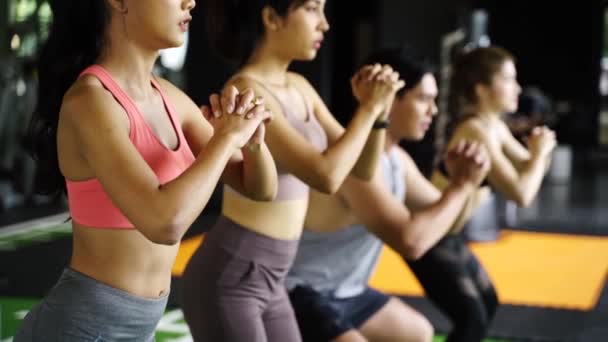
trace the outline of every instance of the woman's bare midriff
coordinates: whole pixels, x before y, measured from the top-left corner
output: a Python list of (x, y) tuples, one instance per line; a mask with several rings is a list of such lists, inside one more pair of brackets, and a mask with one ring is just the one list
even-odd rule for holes
[(77, 271), (95, 279), (100, 282), (137, 296), (152, 299), (165, 296), (170, 291), (171, 271), (180, 244), (171, 246), (156, 244), (150, 241), (135, 229), (116, 229), (84, 227), (73, 222), (74, 240), (72, 258), (69, 266)]
[(302, 199), (267, 202), (260, 202), (251, 200), (231, 191), (225, 191), (223, 199), (223, 209), (222, 214), (228, 218), (250, 230), (272, 238), (283, 240), (294, 240), (299, 239), (303, 228), (305, 216), (308, 206), (308, 196)]

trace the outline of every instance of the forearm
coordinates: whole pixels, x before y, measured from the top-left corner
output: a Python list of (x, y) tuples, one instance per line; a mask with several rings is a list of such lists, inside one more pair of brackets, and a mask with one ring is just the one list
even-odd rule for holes
[(408, 248), (407, 253), (404, 257), (412, 259), (416, 259), (422, 256), (444, 236), (448, 233), (459, 216), (468, 197), (474, 189), (472, 184), (461, 185), (451, 184), (444, 190), (440, 199), (432, 205), (422, 210), (417, 211), (413, 213), (409, 222), (403, 231), (405, 241)]
[(157, 197), (155, 213), (149, 217), (156, 217), (161, 222), (150, 222), (149, 226), (160, 226), (159, 240), (177, 243), (192, 223), (200, 214), (208, 202), (233, 152), (232, 144), (229, 139), (221, 138), (212, 138), (189, 168), (177, 178), (163, 185), (159, 189), (161, 195)]
[(377, 168), (378, 162), (384, 149), (386, 133), (386, 129), (372, 129), (369, 135), (365, 145), (356, 163), (351, 172), (351, 175), (364, 180), (372, 179)]
[(516, 201), (519, 205), (524, 207), (529, 205), (532, 201), (540, 188), (546, 170), (548, 166), (549, 159), (546, 157), (533, 156), (524, 166), (520, 172), (518, 181), (515, 185), (516, 194), (511, 199)]
[[(376, 115), (370, 115), (369, 112), (376, 112), (380, 109), (377, 107), (370, 107), (360, 106), (357, 110), (353, 118), (340, 138), (330, 147), (323, 153), (325, 172), (331, 174), (336, 190), (351, 171), (359, 159), (366, 144)], [(370, 148), (379, 149), (378, 138), (376, 141), (370, 145)], [(376, 161), (382, 151), (377, 151)], [(367, 172), (368, 176), (373, 174), (373, 172)], [(372, 164), (369, 161), (362, 164)]]
[(244, 192), (249, 198), (259, 201), (272, 201), (276, 196), (278, 184), (276, 167), (270, 151), (265, 143), (260, 144), (252, 144), (242, 149), (243, 157), (242, 169), (243, 169), (242, 175)]

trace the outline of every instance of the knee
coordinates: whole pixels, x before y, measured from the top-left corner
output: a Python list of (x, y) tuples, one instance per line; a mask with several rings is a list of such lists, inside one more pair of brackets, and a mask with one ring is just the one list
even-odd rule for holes
[(481, 341), (485, 337), (489, 327), (489, 323), (487, 319), (479, 317), (475, 318), (471, 316), (468, 316), (453, 322), (453, 327), (451, 335), (452, 339), (448, 339), (448, 341)]
[(494, 317), (495, 315), (499, 305), (499, 303), (497, 295), (493, 288), (490, 288), (491, 292), (486, 295), (487, 299), (486, 299), (485, 303), (487, 318), (490, 322)]
[(433, 340), (434, 334), (434, 329), (432, 324), (423, 316), (421, 316), (421, 318), (417, 325), (417, 328), (415, 341), (424, 342), (429, 342)]

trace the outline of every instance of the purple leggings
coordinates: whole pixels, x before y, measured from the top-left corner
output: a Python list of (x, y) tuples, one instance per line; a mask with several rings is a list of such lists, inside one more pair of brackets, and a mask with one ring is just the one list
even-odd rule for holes
[(206, 234), (204, 242), (195, 253), (189, 262), (182, 278), (182, 308), (195, 342), (227, 341), (234, 342), (246, 341), (251, 342), (299, 342), (301, 339), (294, 313), (284, 286), (284, 280), (296, 253), (298, 242), (274, 239), (251, 231), (222, 216), (210, 232)]

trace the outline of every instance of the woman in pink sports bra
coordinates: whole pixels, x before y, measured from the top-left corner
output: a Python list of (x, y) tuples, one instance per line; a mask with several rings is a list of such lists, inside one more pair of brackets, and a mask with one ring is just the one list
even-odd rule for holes
[(44, 176), (44, 191), (48, 193), (67, 191), (73, 226), (73, 252), (70, 264), (46, 298), (27, 315), (14, 341), (153, 341), (155, 328), (164, 311), (170, 287), (171, 271), (181, 237), (204, 208), (220, 178), (243, 196), (258, 201), (273, 200), (277, 191), (276, 166), (264, 142), (264, 122), (272, 117), (251, 89), (239, 93), (235, 87), (227, 87), (221, 97), (213, 95), (212, 100), (219, 115), (210, 123), (204, 119), (200, 109), (183, 93), (168, 82), (151, 75), (159, 50), (181, 45), (190, 20), (190, 12), (195, 5), (194, 0), (62, 0), (51, 2), (54, 21), (48, 42), (39, 61), (40, 97), (32, 123), (33, 150)]

